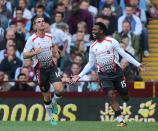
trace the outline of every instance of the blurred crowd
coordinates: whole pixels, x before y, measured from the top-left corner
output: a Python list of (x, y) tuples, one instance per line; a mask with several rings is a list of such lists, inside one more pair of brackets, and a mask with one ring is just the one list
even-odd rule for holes
[[(53, 58), (61, 74), (64, 85), (64, 89), (68, 92), (75, 91), (81, 92), (86, 91), (96, 91), (101, 90), (100, 84), (95, 82), (98, 80), (97, 71), (95, 67), (86, 75), (80, 79), (80, 82), (75, 85), (70, 85), (67, 83), (71, 78), (72, 75), (77, 75), (81, 71), (88, 60), (89, 47), (94, 41), (91, 34), (92, 27), (95, 22), (103, 22), (107, 28), (107, 31), (105, 35), (116, 38), (120, 42), (120, 46), (128, 53), (140, 62), (143, 57), (149, 57), (147, 23), (148, 25), (149, 18), (158, 18), (158, 5), (156, 5), (150, 0), (0, 0), (0, 91), (16, 91), (20, 90), (39, 91), (39, 89), (35, 82), (31, 81), (36, 81), (36, 77), (32, 65), (32, 59), (23, 59), (22, 54), (26, 41), (36, 30), (33, 24), (34, 18), (37, 16), (43, 16), (45, 20), (46, 31), (52, 34), (55, 38), (55, 44), (57, 44), (60, 50), (61, 58), (59, 59)], [(142, 80), (138, 70), (129, 63), (125, 59), (120, 57), (121, 68), (123, 69), (127, 81)], [(6, 81), (16, 81), (16, 83)], [(93, 81), (91, 82), (84, 82), (85, 81)], [(30, 82), (24, 82), (29, 80)]]

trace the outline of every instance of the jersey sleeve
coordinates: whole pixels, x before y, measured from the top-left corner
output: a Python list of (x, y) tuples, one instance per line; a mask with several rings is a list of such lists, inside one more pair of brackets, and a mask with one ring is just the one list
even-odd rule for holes
[(89, 56), (89, 60), (85, 67), (84, 68), (79, 75), (79, 77), (83, 77), (84, 75), (90, 71), (95, 64), (96, 60), (95, 54), (93, 53), (91, 48), (90, 47)]
[(28, 39), (25, 45), (23, 52), (28, 52), (32, 50), (33, 48), (33, 44), (32, 46), (33, 43), (31, 38), (29, 39)]
[(114, 47), (115, 51), (116, 51), (124, 58), (129, 62), (137, 67), (141, 66), (139, 65), (141, 64), (137, 61), (130, 55), (123, 50), (120, 46), (118, 41), (114, 39), (113, 38), (113, 43), (112, 43)]
[(56, 40), (54, 35), (53, 37), (52, 35), (52, 45), (55, 45), (56, 42), (54, 41)]

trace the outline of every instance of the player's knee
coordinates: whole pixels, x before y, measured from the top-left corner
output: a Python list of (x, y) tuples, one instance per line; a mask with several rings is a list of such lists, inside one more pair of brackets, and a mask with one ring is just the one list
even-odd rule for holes
[(110, 90), (109, 92), (108, 90), (108, 97), (111, 99), (116, 99), (117, 95), (116, 97), (116, 94), (114, 90)]
[(50, 83), (46, 83), (40, 82), (39, 85), (41, 91), (45, 93), (47, 93), (48, 92), (50, 87), (49, 84)]
[(122, 100), (126, 101), (125, 102), (129, 101), (129, 96), (127, 95), (123, 96), (121, 96)]
[(58, 94), (63, 94), (64, 90), (63, 88), (63, 84), (61, 82), (57, 82), (59, 83), (54, 84), (55, 92)]
[(47, 93), (49, 92), (45, 93), (42, 93), (44, 98), (44, 101), (50, 101), (51, 99), (51, 93)]
[(129, 100), (128, 92), (127, 88), (126, 90), (122, 90), (120, 93), (120, 95), (122, 99), (122, 100), (127, 101)]

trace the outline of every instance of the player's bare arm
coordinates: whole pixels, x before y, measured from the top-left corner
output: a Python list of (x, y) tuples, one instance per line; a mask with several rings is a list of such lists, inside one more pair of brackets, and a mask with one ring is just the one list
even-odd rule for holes
[(60, 53), (58, 52), (60, 52), (57, 45), (53, 45), (55, 46), (52, 46), (52, 51), (53, 57), (57, 58), (58, 60), (60, 57)]
[(42, 52), (42, 48), (36, 48), (36, 49), (28, 52), (24, 52), (23, 55), (24, 60), (25, 59), (30, 58)]
[(94, 65), (95, 65), (96, 61), (96, 59), (95, 55), (91, 50), (91, 46), (90, 48), (89, 55), (89, 59), (88, 63), (87, 63), (82, 71), (81, 71), (79, 75), (74, 76), (73, 75), (71, 80), (70, 83), (72, 84), (76, 83), (78, 80), (91, 70)]

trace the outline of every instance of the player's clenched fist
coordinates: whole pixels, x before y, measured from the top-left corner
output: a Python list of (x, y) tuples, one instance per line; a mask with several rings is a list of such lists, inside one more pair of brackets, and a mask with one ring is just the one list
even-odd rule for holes
[(144, 72), (145, 70), (146, 63), (141, 63), (139, 67), (137, 67), (141, 70), (140, 71)]
[(73, 84), (77, 82), (77, 81), (81, 78), (77, 75), (73, 76), (70, 76), (73, 78), (70, 80), (70, 84)]
[(41, 48), (37, 48), (36, 47), (35, 52), (36, 55), (42, 52), (42, 48), (40, 47)]

